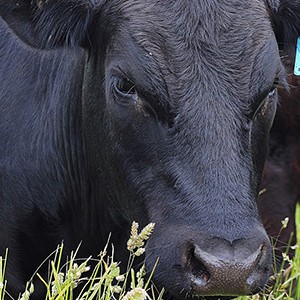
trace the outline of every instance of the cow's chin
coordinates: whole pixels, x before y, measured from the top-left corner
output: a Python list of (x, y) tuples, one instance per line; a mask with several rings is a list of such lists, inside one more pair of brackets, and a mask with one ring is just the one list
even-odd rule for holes
[(234, 299), (239, 296), (242, 296), (240, 295), (200, 295), (196, 293), (191, 292), (190, 288), (189, 291), (186, 291), (182, 290), (180, 294), (172, 293), (172, 291), (170, 291), (166, 290), (163, 295), (163, 299), (168, 300), (189, 300), (193, 299), (206, 300), (227, 300)]
[(168, 297), (168, 293), (165, 293), (164, 299), (169, 300), (188, 300), (192, 299), (207, 300), (227, 300), (234, 299), (237, 297), (235, 296), (208, 296), (192, 295), (188, 294), (184, 296), (181, 297), (170, 295)]

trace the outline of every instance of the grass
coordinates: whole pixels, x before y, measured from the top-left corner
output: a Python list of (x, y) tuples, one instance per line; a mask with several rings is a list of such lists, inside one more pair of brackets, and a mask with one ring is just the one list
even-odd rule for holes
[(8, 251), (6, 251), (4, 258), (0, 256), (0, 300), (4, 299), (5, 289), (6, 289), (5, 272), (7, 259), (8, 253)]
[[(34, 274), (42, 281), (46, 289), (46, 293), (45, 300), (113, 300), (117, 299), (130, 300), (162, 300), (163, 291), (156, 293), (155, 289), (151, 282), (154, 271), (146, 278), (146, 271), (144, 265), (140, 266), (140, 270), (134, 270), (133, 266), (135, 258), (143, 254), (145, 250), (144, 245), (154, 228), (153, 222), (138, 232), (138, 223), (133, 222), (130, 236), (127, 246), (130, 254), (126, 273), (122, 274), (117, 262), (114, 261), (114, 252), (112, 247), (111, 254), (108, 253), (109, 242), (96, 260), (91, 257), (84, 260), (77, 259), (77, 255), (78, 249), (72, 253), (66, 265), (62, 262), (63, 252), (63, 244), (58, 247), (54, 254), (54, 259), (50, 262), (48, 279), (44, 280), (38, 273)], [(4, 276), (7, 257), (7, 252), (4, 258), (0, 257), (0, 300), (4, 300), (6, 282)], [(34, 286), (32, 282), (28, 282), (26, 289), (20, 296), (18, 300), (29, 300), (34, 291)]]
[[(42, 281), (46, 288), (46, 295), (45, 300), (115, 300), (163, 300), (163, 289), (159, 294), (151, 283), (151, 279), (155, 269), (151, 272), (150, 276), (146, 276), (145, 266), (143, 264), (139, 270), (134, 270), (133, 265), (135, 258), (143, 254), (145, 250), (144, 246), (146, 242), (153, 230), (155, 224), (150, 224), (139, 232), (137, 223), (133, 222), (129, 239), (127, 245), (130, 255), (127, 267), (127, 272), (122, 275), (117, 262), (114, 261), (114, 254), (113, 247), (110, 254), (108, 254), (109, 242), (100, 254), (96, 261), (91, 257), (84, 260), (78, 260), (77, 255), (78, 249), (71, 254), (67, 263), (63, 264), (62, 259), (64, 247), (63, 244), (59, 246), (52, 260), (49, 265), (49, 272), (48, 279), (44, 280), (38, 273), (34, 274)], [(286, 256), (283, 257), (289, 266), (287, 270), (281, 270), (275, 277), (275, 283), (273, 287), (259, 295), (239, 297), (235, 300), (300, 300), (300, 248), (296, 248), (295, 258), (291, 260)], [(8, 253), (6, 252), (4, 257), (0, 257), (0, 300), (4, 300), (6, 282), (4, 277)], [(20, 295), (19, 300), (29, 300), (34, 291), (33, 283), (29, 282), (24, 293)], [(298, 241), (300, 241), (300, 205), (296, 212)], [(75, 298), (74, 291), (78, 291)], [(94, 267), (89, 266), (94, 262)]]

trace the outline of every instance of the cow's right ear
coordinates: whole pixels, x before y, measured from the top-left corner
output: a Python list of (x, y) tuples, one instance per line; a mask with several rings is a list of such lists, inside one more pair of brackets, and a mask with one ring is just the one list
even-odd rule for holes
[(88, 37), (88, 31), (89, 27), (92, 22), (94, 14), (98, 11), (105, 0), (27, 0), (0, 0), (0, 15), (8, 24), (17, 35), (27, 43), (35, 47), (48, 49), (65, 46), (73, 47), (84, 44)]
[(300, 0), (267, 0), (267, 5), (269, 9), (271, 20), (278, 44), (280, 50), (287, 50), (295, 46), (297, 39), (300, 35)]

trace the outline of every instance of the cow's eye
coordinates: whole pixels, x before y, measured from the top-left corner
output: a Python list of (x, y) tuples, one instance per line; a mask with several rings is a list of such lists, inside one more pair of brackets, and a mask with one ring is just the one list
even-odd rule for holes
[(131, 96), (136, 94), (136, 91), (135, 84), (127, 78), (116, 78), (115, 87), (117, 92), (122, 96), (126, 96), (131, 95)]
[(276, 88), (272, 89), (268, 94), (268, 97), (272, 97), (276, 95)]
[(271, 98), (275, 96), (277, 91), (277, 89), (279, 85), (279, 79), (275, 79), (275, 80), (272, 87), (269, 92), (268, 95), (269, 98)]
[(136, 89), (136, 85), (128, 78), (124, 76), (125, 77), (118, 77), (118, 76), (113, 78), (113, 91), (114, 97), (115, 99), (118, 103), (127, 105), (131, 104), (136, 103), (136, 102), (138, 98)]
[(268, 98), (272, 98), (272, 97), (276, 96), (277, 92), (277, 91), (278, 86), (279, 88), (280, 82), (279, 78), (275, 78), (274, 83), (273, 81), (273, 85), (268, 94)]
[(263, 101), (261, 101), (253, 115), (253, 119), (255, 119), (260, 116), (266, 116), (269, 109), (272, 107), (276, 106), (276, 97), (275, 97), (277, 94), (277, 85), (273, 85), (273, 86), (268, 92), (264, 94)]

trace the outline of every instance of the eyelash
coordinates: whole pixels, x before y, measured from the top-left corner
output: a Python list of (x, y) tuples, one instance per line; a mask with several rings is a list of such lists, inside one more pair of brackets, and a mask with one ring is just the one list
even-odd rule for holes
[(119, 93), (124, 95), (125, 96), (132, 95), (136, 94), (136, 87), (134, 83), (129, 79), (128, 78), (124, 78), (120, 77), (121, 78), (116, 78), (115, 83), (115, 88)]

